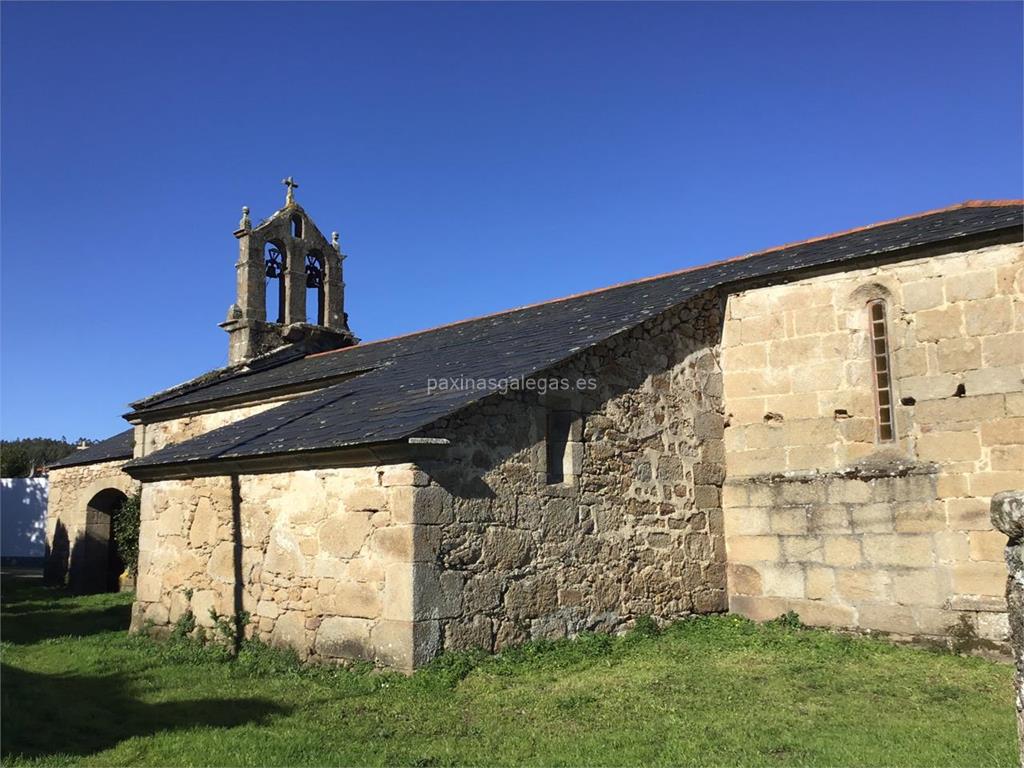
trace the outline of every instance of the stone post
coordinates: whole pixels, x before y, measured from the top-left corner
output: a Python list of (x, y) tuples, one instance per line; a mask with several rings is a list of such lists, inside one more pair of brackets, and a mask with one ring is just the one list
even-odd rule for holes
[(1005, 491), (992, 496), (990, 513), (993, 525), (1008, 537), (1005, 558), (1009, 573), (1006, 592), (1013, 655), (1016, 667), (1015, 680), (1017, 721), (1021, 764), (1024, 765), (1024, 491)]
[(286, 263), (284, 277), (286, 286), (285, 291), (286, 304), (285, 319), (285, 325), (307, 322), (306, 311), (306, 297), (305, 246), (302, 240), (290, 239), (286, 244)]

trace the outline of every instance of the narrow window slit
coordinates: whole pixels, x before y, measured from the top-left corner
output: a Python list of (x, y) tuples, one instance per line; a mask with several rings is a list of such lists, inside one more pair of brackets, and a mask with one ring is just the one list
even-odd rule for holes
[(547, 463), (547, 484), (559, 484), (565, 482), (566, 478), (565, 466), (573, 416), (572, 412), (564, 410), (549, 410), (547, 414), (546, 435)]
[(895, 440), (895, 425), (889, 352), (889, 344), (886, 329), (885, 302), (877, 299), (868, 304), (869, 312), (872, 355), (875, 389), (877, 436), (880, 442), (891, 442)]

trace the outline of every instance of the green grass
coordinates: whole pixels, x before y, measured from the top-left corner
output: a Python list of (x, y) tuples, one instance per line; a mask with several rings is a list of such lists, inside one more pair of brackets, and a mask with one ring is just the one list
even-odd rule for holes
[(1017, 765), (1010, 667), (1003, 664), (780, 625), (761, 626), (733, 617), (712, 617), (677, 623), (661, 633), (637, 632), (623, 637), (585, 636), (573, 642), (534, 644), (498, 657), (451, 655), (411, 677), (357, 670), (300, 666), (288, 655), (252, 644), (234, 661), (218, 650), (180, 642), (162, 643), (125, 634), (130, 595), (110, 595), (76, 598), (15, 582), (3, 588), (2, 748), (4, 765), (540, 765), (883, 765), (946, 766)]

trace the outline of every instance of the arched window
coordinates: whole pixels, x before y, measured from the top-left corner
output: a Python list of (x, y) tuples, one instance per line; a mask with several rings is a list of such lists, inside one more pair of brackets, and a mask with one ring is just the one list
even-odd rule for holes
[(306, 256), (305, 263), (307, 294), (306, 299), (306, 313), (307, 321), (319, 325), (324, 325), (324, 286), (323, 263), (321, 255), (317, 252), (311, 252)]
[(290, 219), (292, 236), (295, 238), (303, 238), (303, 221), (301, 215), (295, 213)]
[(285, 250), (279, 243), (271, 242), (265, 246), (266, 278), (266, 317), (269, 322), (283, 323), (286, 305), (284, 272), (285, 266)]
[(879, 442), (890, 442), (895, 440), (895, 430), (894, 409), (888, 335), (886, 324), (886, 305), (882, 299), (871, 300), (867, 305), (869, 316), (869, 332), (873, 365), (877, 433)]

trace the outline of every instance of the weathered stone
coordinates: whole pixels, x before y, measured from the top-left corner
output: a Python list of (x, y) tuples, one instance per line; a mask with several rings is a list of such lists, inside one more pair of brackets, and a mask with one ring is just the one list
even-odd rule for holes
[(373, 661), (375, 656), (370, 639), (373, 622), (366, 619), (332, 616), (322, 620), (316, 632), (313, 650), (319, 655), (328, 658), (338, 658)]
[(320, 549), (328, 556), (339, 558), (350, 558), (355, 556), (362, 548), (371, 528), (370, 522), (371, 516), (369, 512), (363, 511), (355, 511), (336, 514), (325, 521), (318, 530)]

